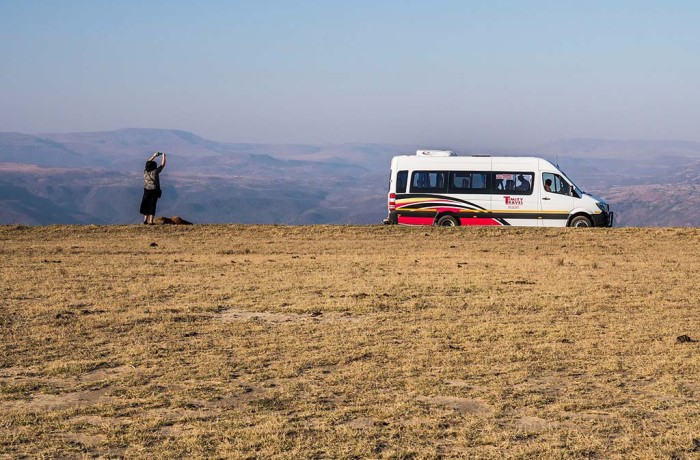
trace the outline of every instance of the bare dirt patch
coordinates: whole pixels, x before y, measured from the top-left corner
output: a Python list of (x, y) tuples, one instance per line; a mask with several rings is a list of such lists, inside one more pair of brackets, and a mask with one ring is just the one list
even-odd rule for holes
[(230, 309), (220, 314), (219, 320), (224, 322), (258, 320), (271, 323), (283, 323), (290, 322), (311, 321), (314, 317), (310, 314), (289, 314), (269, 312), (260, 312)]
[(81, 382), (95, 382), (105, 380), (113, 380), (118, 377), (126, 375), (135, 372), (136, 368), (132, 366), (124, 365), (125, 366), (111, 367), (107, 367), (96, 369), (95, 370), (78, 376), (77, 380)]
[(549, 421), (538, 417), (530, 416), (524, 416), (517, 420), (516, 424), (516, 428), (521, 430), (528, 431), (538, 431), (556, 427), (558, 426), (558, 423)]
[(99, 368), (89, 372), (66, 378), (45, 377), (41, 371), (35, 368), (31, 369), (17, 367), (4, 369), (0, 373), (0, 385), (7, 389), (24, 390), (18, 397), (8, 401), (0, 401), (0, 408), (7, 410), (13, 410), (31, 413), (87, 407), (96, 405), (113, 403), (119, 399), (108, 395), (113, 387), (108, 384), (100, 388), (75, 391), (69, 390), (80, 385), (104, 381), (111, 382), (116, 378), (131, 373), (136, 369), (132, 366), (121, 366), (110, 368)]
[(31, 413), (91, 406), (98, 404), (105, 404), (115, 402), (118, 398), (107, 396), (109, 389), (101, 389), (97, 390), (92, 390), (73, 392), (54, 394), (39, 394), (33, 395), (31, 399), (27, 401), (23, 400), (0, 403), (3, 410), (13, 410)]
[(360, 429), (365, 429), (370, 428), (374, 426), (376, 422), (374, 419), (366, 417), (358, 417), (351, 419), (344, 423), (344, 425), (351, 428)]
[(323, 313), (319, 312), (305, 313), (285, 313), (265, 311), (260, 312), (231, 308), (224, 311), (218, 316), (218, 320), (224, 322), (247, 321), (251, 320), (277, 324), (284, 323), (313, 322), (311, 323), (346, 322), (359, 322), (363, 320), (363, 317), (357, 316), (342, 312), (331, 312)]
[(72, 443), (82, 446), (90, 448), (95, 447), (103, 443), (107, 440), (107, 436), (100, 434), (72, 433), (59, 433), (59, 438)]
[(417, 400), (428, 404), (447, 407), (455, 410), (463, 414), (467, 414), (482, 417), (489, 417), (493, 415), (494, 411), (493, 407), (482, 400), (447, 396), (422, 396), (417, 398)]
[(599, 420), (601, 421), (613, 419), (614, 415), (608, 412), (598, 411), (586, 411), (582, 412), (564, 412), (562, 415), (567, 418), (575, 419), (590, 420)]

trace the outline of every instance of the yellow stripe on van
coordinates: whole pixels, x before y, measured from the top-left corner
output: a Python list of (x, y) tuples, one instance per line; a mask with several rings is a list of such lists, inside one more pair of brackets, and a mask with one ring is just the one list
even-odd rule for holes
[(395, 201), (398, 203), (416, 203), (430, 201), (435, 201), (436, 199), (445, 200), (450, 200), (446, 198), (405, 198), (403, 199), (399, 199)]

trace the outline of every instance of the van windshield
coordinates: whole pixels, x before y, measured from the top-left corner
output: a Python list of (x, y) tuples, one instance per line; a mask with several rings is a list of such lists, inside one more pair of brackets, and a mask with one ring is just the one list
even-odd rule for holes
[(563, 176), (572, 186), (575, 194), (578, 198), (582, 197), (583, 193), (584, 193), (575, 183), (575, 182), (570, 179), (563, 170), (559, 169), (559, 170)]

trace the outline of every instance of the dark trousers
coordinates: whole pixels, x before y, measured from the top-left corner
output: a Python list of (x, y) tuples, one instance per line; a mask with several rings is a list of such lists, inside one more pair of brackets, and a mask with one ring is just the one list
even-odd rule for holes
[(161, 195), (161, 191), (156, 189), (154, 190), (144, 189), (144, 193), (140, 207), (140, 213), (144, 215), (156, 215), (156, 207), (158, 199)]

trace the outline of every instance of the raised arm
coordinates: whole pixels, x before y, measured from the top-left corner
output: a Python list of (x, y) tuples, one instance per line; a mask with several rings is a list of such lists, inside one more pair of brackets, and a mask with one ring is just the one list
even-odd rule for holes
[(166, 160), (165, 153), (161, 152), (155, 152), (149, 159), (149, 161), (152, 161), (159, 156), (161, 156), (161, 169), (165, 166), (166, 162)]

